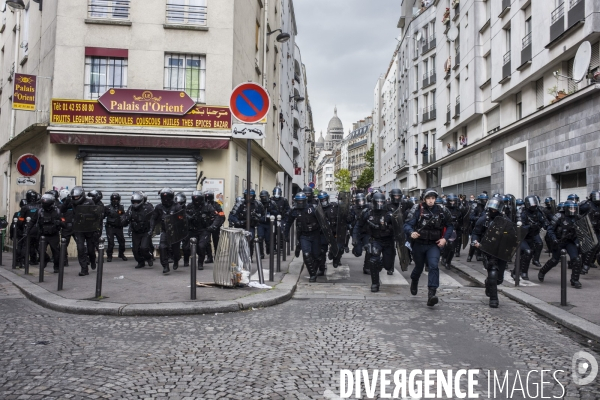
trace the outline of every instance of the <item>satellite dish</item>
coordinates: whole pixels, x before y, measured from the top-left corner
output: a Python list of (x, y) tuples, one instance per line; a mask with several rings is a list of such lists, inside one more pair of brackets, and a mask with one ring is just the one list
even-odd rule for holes
[(451, 41), (454, 42), (458, 37), (459, 32), (457, 28), (455, 27), (451, 27), (447, 34), (447, 38)]
[(591, 45), (589, 41), (584, 41), (579, 47), (574, 60), (573, 67), (573, 75), (572, 79), (577, 82), (580, 82), (584, 78), (588, 71), (591, 60)]
[(416, 35), (416, 40), (419, 41), (421, 40), (422, 36), (422, 32), (420, 31), (418, 31)]

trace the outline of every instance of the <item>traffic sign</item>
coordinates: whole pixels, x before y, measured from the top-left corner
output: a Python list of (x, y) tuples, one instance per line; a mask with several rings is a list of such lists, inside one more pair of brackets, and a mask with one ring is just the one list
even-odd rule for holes
[(38, 173), (40, 168), (41, 164), (38, 158), (32, 154), (25, 154), (18, 158), (16, 165), (18, 172), (25, 176), (32, 176)]
[(233, 138), (248, 139), (264, 139), (266, 131), (266, 124), (233, 124), (232, 136)]
[(268, 92), (261, 86), (255, 83), (244, 83), (239, 85), (234, 89), (230, 98), (230, 109), (234, 117), (242, 122), (252, 124), (260, 121), (267, 116), (271, 105), (271, 101)]
[(315, 188), (315, 184), (314, 182), (310, 182), (308, 185), (309, 187), (314, 189)]

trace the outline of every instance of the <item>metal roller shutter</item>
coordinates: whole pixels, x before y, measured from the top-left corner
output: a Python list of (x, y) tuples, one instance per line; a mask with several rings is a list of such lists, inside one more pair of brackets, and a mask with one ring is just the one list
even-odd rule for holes
[[(197, 161), (192, 156), (176, 155), (110, 154), (92, 154), (84, 158), (82, 185), (86, 191), (99, 190), (103, 192), (103, 202), (107, 205), (110, 201), (110, 195), (115, 192), (121, 195), (121, 201), (126, 211), (129, 207), (131, 194), (135, 191), (142, 191), (146, 193), (149, 202), (155, 205), (160, 203), (158, 192), (167, 186), (175, 192), (184, 192), (190, 202), (192, 192), (196, 190), (197, 174)], [(130, 249), (130, 238), (125, 234), (127, 249)], [(154, 240), (156, 246), (158, 242), (157, 236)]]
[(462, 194), (464, 194), (468, 199), (470, 195), (474, 195), (476, 198), (480, 192), (477, 192), (476, 187), (475, 181), (468, 181), (470, 182), (465, 182), (463, 183)]
[(478, 179), (476, 182), (476, 191), (478, 194), (483, 192), (485, 191), (487, 192), (489, 197), (491, 197), (491, 177), (487, 177), (487, 178)]

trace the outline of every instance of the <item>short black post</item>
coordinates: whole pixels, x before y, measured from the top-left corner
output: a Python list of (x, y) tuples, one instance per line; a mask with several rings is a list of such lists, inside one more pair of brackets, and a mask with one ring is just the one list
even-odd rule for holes
[(561, 252), (561, 306), (567, 306), (567, 260), (566, 251), (564, 248)]
[(277, 265), (276, 272), (281, 272), (281, 256), (285, 249), (282, 248), (281, 243), (282, 245), (281, 224), (281, 215), (278, 215), (277, 218), (276, 230), (277, 248)]
[(46, 265), (46, 237), (42, 235), (41, 237), (40, 235), (39, 252), (39, 258), (40, 256), (39, 265), (39, 283), (44, 282), (44, 272)]
[(295, 233), (295, 221), (290, 228), (290, 247), (295, 253), (296, 242)]
[(191, 253), (190, 274), (190, 288), (191, 288), (190, 292), (191, 300), (196, 300), (197, 296), (196, 273), (197, 266), (196, 268), (197, 239), (193, 236), (190, 240)]
[(29, 229), (29, 224), (32, 218), (28, 217), (26, 219), (26, 234), (24, 238), (25, 242), (25, 252), (24, 256), (25, 266), (24, 274), (27, 275), (29, 274), (30, 254), (30, 250)]
[(517, 229), (516, 227), (517, 234), (517, 248), (515, 260), (515, 275), (514, 279), (515, 283), (515, 287), (521, 286), (520, 285), (520, 264), (521, 254), (520, 256), (521, 250), (520, 251), (522, 223), (520, 220), (518, 223), (517, 221)]
[(275, 253), (275, 218), (274, 216), (270, 216), (269, 221), (269, 225), (270, 229), (269, 234), (269, 269), (271, 275), (271, 271), (274, 271)]
[(282, 255), (283, 261), (287, 261), (286, 260), (287, 255), (289, 255), (289, 244), (285, 239), (283, 233), (283, 229), (282, 225), (281, 216), (278, 216), (279, 219), (278, 224), (278, 228), (280, 237), (280, 241), (282, 245)]
[(13, 241), (13, 250), (12, 254), (13, 256), (12, 265), (12, 269), (16, 269), (17, 268), (18, 248), (19, 242), (17, 232), (17, 227), (18, 219), (14, 217), (13, 222), (14, 226), (12, 243)]
[(104, 245), (105, 241), (105, 238), (101, 237), (99, 242), (98, 251), (98, 264), (97, 268), (96, 287), (95, 298), (99, 298), (102, 297), (102, 290), (103, 268), (104, 251), (105, 249)]
[[(260, 284), (264, 284), (265, 283), (263, 271), (262, 266), (262, 261), (259, 255), (257, 258), (257, 270), (259, 278), (259, 282)], [(255, 237), (254, 242), (255, 250), (255, 254), (259, 254), (260, 248), (259, 239)], [(273, 281), (274, 279), (273, 269), (271, 268), (270, 267), (269, 273), (270, 277), (270, 281)]]
[(60, 251), (59, 264), (59, 268), (58, 285), (57, 290), (59, 291), (63, 290), (63, 289), (64, 267), (66, 254), (66, 249), (67, 247), (66, 242), (66, 238), (61, 238)]

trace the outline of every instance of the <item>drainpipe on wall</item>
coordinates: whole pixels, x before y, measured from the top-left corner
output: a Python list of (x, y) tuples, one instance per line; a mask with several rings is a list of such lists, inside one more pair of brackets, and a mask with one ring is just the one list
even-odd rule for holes
[[(16, 74), (18, 62), (19, 51), (20, 29), (20, 20), (21, 12), (17, 10), (15, 12), (16, 20), (15, 33), (14, 60), (14, 64), (13, 83), (14, 81), (14, 74)], [(12, 150), (10, 150), (8, 155), (9, 159), (7, 177), (8, 181), (6, 197), (7, 202), (6, 205), (6, 212), (7, 218), (10, 218), (10, 200), (12, 172)], [(11, 121), (10, 134), (9, 141), (15, 137), (16, 123), (16, 110), (13, 108), (11, 111)]]

